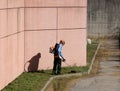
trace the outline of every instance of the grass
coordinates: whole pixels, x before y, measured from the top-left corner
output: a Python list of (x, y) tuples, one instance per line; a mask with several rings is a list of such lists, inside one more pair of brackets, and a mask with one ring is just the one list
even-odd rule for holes
[[(16, 79), (2, 90), (0, 91), (40, 91), (41, 88), (42, 90), (42, 88), (49, 79), (51, 76), (52, 78), (51, 71), (52, 70), (41, 70), (43, 71), (36, 72), (32, 72), (26, 73), (26, 72), (22, 74)], [(88, 45), (87, 46), (87, 66), (83, 67), (73, 66), (74, 67), (69, 66), (71, 67), (63, 67), (62, 70), (62, 74), (76, 73), (81, 72), (86, 72), (89, 68), (90, 62), (94, 54), (97, 47), (97, 45), (95, 42), (94, 44)]]
[(43, 73), (38, 72), (30, 73), (32, 72), (28, 73), (24, 73), (21, 75), (15, 80), (11, 83), (4, 89), (1, 91), (40, 91), (40, 88), (42, 88), (46, 82), (46, 80), (47, 82), (50, 77), (50, 75), (43, 74)]
[(89, 43), (87, 46), (87, 59), (88, 67), (90, 65), (91, 61), (96, 49), (97, 49), (98, 43), (95, 43), (91, 45)]

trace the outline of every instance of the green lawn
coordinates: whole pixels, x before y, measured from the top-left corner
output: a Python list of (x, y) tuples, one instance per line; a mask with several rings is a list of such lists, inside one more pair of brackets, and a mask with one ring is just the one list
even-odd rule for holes
[[(49, 79), (51, 76), (52, 78), (51, 71), (52, 70), (43, 70), (38, 72), (34, 72), (24, 73), (22, 74), (16, 79), (6, 87), (2, 90), (0, 91), (40, 91), (41, 88), (42, 90), (42, 88)], [(92, 58), (94, 54), (97, 47), (97, 45), (95, 42), (94, 44), (88, 45), (87, 46), (87, 66), (83, 67), (79, 67), (75, 66), (71, 67), (72, 66), (67, 67), (63, 67), (62, 70), (62, 74), (68, 74), (72, 73), (85, 72), (89, 69), (89, 65)]]
[(87, 46), (87, 61), (88, 65), (89, 65), (95, 52), (95, 51), (97, 48), (98, 43), (95, 43), (91, 45), (89, 43)]

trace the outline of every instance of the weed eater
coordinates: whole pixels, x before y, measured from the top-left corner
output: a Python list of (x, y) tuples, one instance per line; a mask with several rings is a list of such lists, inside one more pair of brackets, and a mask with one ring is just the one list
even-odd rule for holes
[(71, 65), (67, 63), (64, 61), (62, 61), (72, 69), (69, 73), (76, 73), (76, 70), (73, 70)]

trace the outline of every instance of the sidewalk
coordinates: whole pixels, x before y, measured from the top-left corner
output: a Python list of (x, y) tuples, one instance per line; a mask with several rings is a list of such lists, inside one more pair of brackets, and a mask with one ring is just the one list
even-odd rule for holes
[(71, 88), (71, 91), (120, 91), (120, 52), (118, 42), (119, 44), (118, 40), (110, 39), (106, 39), (108, 40), (103, 41), (101, 45), (100, 50), (103, 51), (102, 55), (99, 60), (100, 62), (100, 67), (97, 75), (93, 77), (80, 80), (81, 81), (77, 82), (75, 86)]

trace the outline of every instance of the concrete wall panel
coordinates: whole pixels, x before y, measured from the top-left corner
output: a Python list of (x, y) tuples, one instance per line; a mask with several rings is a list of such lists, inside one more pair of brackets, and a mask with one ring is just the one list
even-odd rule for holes
[[(59, 30), (58, 33), (58, 38), (59, 40), (64, 39), (66, 42), (64, 46), (63, 47), (63, 55), (65, 56), (66, 60), (66, 62), (72, 65), (83, 66), (87, 65), (86, 64), (86, 30), (84, 29), (78, 29), (76, 30)], [(66, 66), (68, 65), (62, 64)]]
[(87, 0), (25, 0), (25, 6), (28, 7), (56, 7), (60, 6), (59, 7), (63, 6), (67, 7), (65, 6), (86, 6), (87, 4)]
[(18, 36), (17, 44), (18, 46), (17, 50), (18, 48), (18, 60), (17, 58), (18, 62), (17, 60), (18, 68), (18, 74), (21, 74), (24, 70), (24, 32), (20, 32), (22, 33), (18, 33), (17, 37)]
[(18, 31), (21, 32), (19, 31), (24, 31), (24, 9), (22, 8), (18, 10)]
[[(8, 78), (8, 80), (9, 82), (13, 80), (13, 78), (14, 80), (18, 73), (17, 69), (18, 71), (18, 62), (17, 58), (18, 60), (18, 55), (17, 42), (17, 34), (13, 35), (12, 35), (8, 37), (8, 54), (7, 59), (8, 57), (7, 64), (8, 70), (6, 70), (10, 72), (6, 73), (6, 74)], [(7, 74), (10, 73), (9, 75)]]
[(9, 8), (22, 7), (24, 7), (24, 0), (8, 0), (8, 8)]
[[(58, 42), (62, 39), (63, 39), (67, 42), (63, 48), (63, 53), (66, 59), (69, 64), (74, 65), (82, 66), (86, 65), (86, 12), (87, 0), (1, 0), (0, 5), (0, 90), (12, 81), (24, 71), (24, 66), (26, 70), (28, 70), (38, 66), (38, 70), (45, 69), (51, 69), (53, 66), (53, 55), (49, 53), (49, 48), (50, 46), (54, 46), (56, 42)], [(37, 66), (32, 62), (35, 62), (36, 58), (40, 61), (39, 62)], [(37, 55), (39, 53), (41, 53), (41, 58), (39, 59)], [(25, 3), (25, 7), (24, 9), (24, 5)], [(68, 66), (66, 65), (64, 64), (64, 66)], [(26, 64), (27, 61), (27, 66)]]
[(62, 8), (58, 9), (58, 28), (86, 28), (86, 9), (84, 8)]
[(56, 9), (52, 8), (27, 8), (29, 9), (25, 9), (25, 30), (40, 29), (56, 29)]
[(17, 13), (17, 9), (9, 9), (8, 12), (8, 35), (12, 34), (17, 32), (18, 29), (17, 28), (18, 24), (17, 26), (18, 23), (17, 22), (17, 16), (18, 18)]
[(5, 85), (6, 87), (6, 61), (8, 60), (7, 57), (8, 53), (7, 50), (8, 52), (7, 41), (9, 39), (5, 38), (4, 39), (0, 39), (0, 89), (4, 87)]
[(51, 31), (47, 30), (45, 31), (35, 31), (25, 32), (25, 61), (29, 61), (34, 58), (34, 55), (35, 57), (37, 53), (41, 53), (41, 58), (39, 60), (39, 68), (37, 69), (45, 69), (52, 68), (53, 62), (53, 55), (49, 53), (49, 48), (50, 46), (54, 46), (54, 45), (56, 42), (56, 32), (55, 30)]
[(0, 0), (0, 9), (7, 8), (7, 0)]
[(0, 10), (0, 38), (6, 36), (7, 34), (7, 10)]
[(12, 35), (8, 37), (6, 37), (2, 39), (0, 39), (0, 76), (1, 74), (0, 79), (0, 89), (1, 89), (5, 86), (12, 81), (24, 71), (24, 32), (21, 33)]

